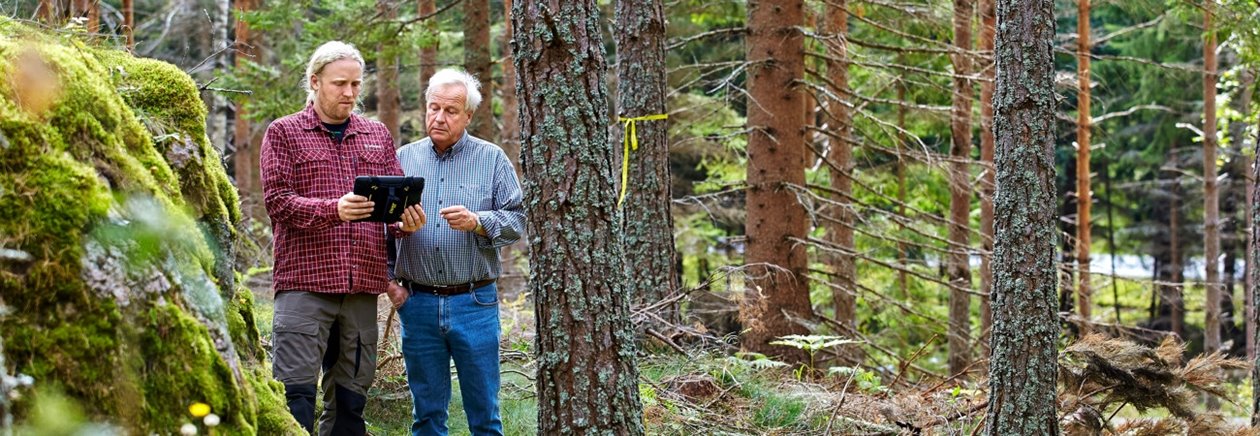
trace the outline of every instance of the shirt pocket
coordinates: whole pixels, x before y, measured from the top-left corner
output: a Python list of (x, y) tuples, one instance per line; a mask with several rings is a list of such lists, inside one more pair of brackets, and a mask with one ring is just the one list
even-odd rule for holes
[(488, 185), (469, 183), (459, 184), (458, 192), (460, 203), (470, 210), (476, 212), (493, 210), (493, 200)]
[(335, 164), (333, 155), (325, 150), (315, 149), (300, 149), (294, 151), (295, 189), (297, 194), (304, 197), (321, 198), (335, 198), (340, 197), (341, 193), (336, 193), (338, 171)]
[(361, 147), (360, 156), (361, 165), (358, 172), (359, 175), (398, 175), (393, 169), (393, 163), (397, 158), (392, 147), (387, 147), (383, 145), (366, 145)]

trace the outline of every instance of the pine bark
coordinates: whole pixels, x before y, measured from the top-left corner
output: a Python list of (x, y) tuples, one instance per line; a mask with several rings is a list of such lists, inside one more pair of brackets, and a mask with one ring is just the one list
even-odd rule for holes
[(990, 397), (985, 425), (986, 435), (1059, 434), (1056, 398), (1058, 321), (1056, 314), (1056, 270), (1055, 259), (1057, 232), (1054, 150), (1055, 136), (1055, 108), (1053, 50), (1055, 30), (1052, 0), (1014, 0), (997, 4), (997, 21), (1003, 23), (997, 30), (995, 47), (996, 75), (995, 116), (997, 184), (1000, 188), (995, 201), (996, 238), (994, 257), (995, 288), (993, 298), (994, 324), (989, 386)]
[[(623, 206), (624, 220), (622, 226), (627, 259), (633, 267), (629, 269), (627, 287), (634, 306), (654, 305), (665, 299), (678, 289), (677, 254), (674, 246), (669, 167), (668, 120), (636, 121), (635, 131), (638, 141), (638, 150), (630, 150), (628, 157), (628, 175)], [(667, 113), (666, 104), (665, 18), (661, 0), (617, 0), (615, 7), (617, 61), (617, 114), (624, 118), (647, 116)], [(677, 303), (668, 303), (654, 312), (671, 325), (677, 322)], [(612, 144), (622, 144), (623, 132), (618, 129), (613, 133)]]
[[(837, 194), (831, 197), (836, 204), (835, 220), (825, 220), (826, 234), (830, 243), (839, 248), (843, 252), (832, 255), (830, 261), (838, 288), (833, 288), (832, 295), (836, 319), (849, 330), (841, 334), (850, 335), (856, 331), (856, 274), (854, 236), (855, 215), (851, 204), (853, 160), (852, 155), (852, 114), (843, 101), (828, 98), (827, 123), (834, 133), (830, 140), (831, 144), (828, 150), (829, 172), (831, 187)], [(847, 0), (838, 0), (826, 4), (824, 11), (824, 22), (828, 35), (826, 46), (830, 54), (826, 62), (827, 78), (836, 89), (835, 95), (846, 98), (851, 95), (848, 76), (847, 17)]]
[[(254, 129), (247, 117), (248, 101), (236, 104), (233, 139), (235, 152), (233, 154), (233, 168), (236, 185), (243, 201), (251, 198), (260, 199), (261, 187), (259, 153), (259, 144), (255, 140)], [(257, 39), (247, 24), (238, 17), (236, 21), (235, 36), (235, 65), (239, 70), (250, 56), (257, 56), (260, 52)], [(251, 11), (257, 8), (260, 0), (236, 0), (236, 9), (241, 12)], [(248, 202), (245, 204), (255, 204), (258, 202)]]
[(1204, 27), (1206, 35), (1206, 41), (1204, 45), (1204, 70), (1203, 81), (1204, 103), (1203, 147), (1204, 219), (1205, 286), (1206, 290), (1205, 305), (1204, 351), (1209, 352), (1217, 350), (1221, 344), (1221, 292), (1219, 274), (1220, 239), (1219, 234), (1219, 201), (1217, 177), (1216, 99), (1217, 65), (1216, 52), (1216, 37), (1214, 32), (1212, 3), (1205, 3)]
[(608, 137), (609, 114), (599, 8), (594, 0), (555, 2), (519, 0), (512, 7), (522, 138), (522, 161), (527, 221), (531, 252), (529, 289), (535, 300), (539, 434), (601, 434), (640, 435), (644, 432), (635, 358), (635, 332), (629, 317), (630, 300), (625, 271), (632, 267), (625, 260), (619, 228), (620, 212), (616, 205), (614, 151)]
[[(1249, 238), (1248, 255), (1251, 263), (1251, 267), (1248, 275), (1248, 293), (1254, 301), (1260, 301), (1260, 206), (1260, 189), (1255, 188), (1260, 179), (1260, 158), (1253, 156), (1251, 164), (1251, 175), (1248, 181), (1248, 191), (1249, 205), (1248, 210), (1250, 233)], [(1251, 422), (1253, 427), (1260, 426), (1260, 358), (1253, 357), (1252, 381), (1253, 399)], [(1249, 322), (1253, 325), (1260, 321), (1254, 311), (1250, 316)], [(1253, 150), (1260, 150), (1260, 142), (1253, 144)], [(1253, 347), (1258, 346), (1253, 343)]]
[[(377, 100), (377, 119), (386, 126), (396, 147), (401, 146), (400, 129), (400, 121), (401, 99), (398, 78), (398, 57), (394, 50), (384, 44), (378, 45), (376, 64), (377, 72), (376, 96)], [(397, 15), (397, 6), (393, 0), (378, 0), (377, 7), (383, 18), (387, 20), (393, 20)]]
[(803, 76), (804, 58), (803, 34), (799, 30), (804, 21), (804, 1), (800, 0), (773, 2), (753, 0), (747, 4), (749, 32), (747, 37), (748, 83), (748, 152), (746, 208), (746, 264), (766, 267), (753, 269), (741, 308), (741, 317), (745, 330), (741, 339), (742, 348), (749, 351), (778, 356), (790, 361), (805, 361), (804, 351), (768, 344), (780, 336), (806, 333), (806, 329), (793, 321), (788, 316), (807, 318), (812, 314), (807, 277), (807, 253), (803, 242), (808, 230), (807, 216), (788, 185), (804, 186), (805, 152), (803, 108), (804, 96), (798, 85)]
[[(1091, 47), (1090, 38), (1090, 0), (1078, 0), (1078, 45), (1077, 49), (1078, 71), (1078, 91), (1077, 148), (1076, 183), (1077, 215), (1076, 253), (1077, 261), (1077, 302), (1079, 315), (1086, 320), (1090, 320), (1092, 295), (1090, 277), (1091, 213), (1092, 194), (1091, 189), (1090, 158), (1091, 110), (1090, 101), (1091, 97), (1090, 58)], [(1089, 323), (1084, 323), (1084, 328), (1088, 329)]]
[(971, 73), (970, 53), (972, 46), (972, 34), (971, 29), (974, 6), (973, 0), (954, 0), (954, 46), (956, 50), (951, 56), (954, 72), (951, 123), (951, 160), (949, 171), (949, 181), (951, 197), (949, 233), (950, 249), (947, 259), (947, 278), (950, 284), (949, 296), (948, 359), (950, 374), (963, 374), (971, 363), (970, 332), (970, 298), (971, 276), (969, 262), (970, 211), (972, 188), (969, 163), (972, 146), (971, 118), (973, 94), (972, 81), (965, 77)]
[(122, 0), (121, 9), (122, 7), (123, 23), (122, 30), (124, 34), (126, 43), (126, 49), (130, 51), (134, 50), (135, 43), (134, 38), (134, 0)]
[[(992, 314), (991, 299), (993, 288), (992, 255), (994, 244), (994, 198), (996, 187), (994, 163), (994, 138), (993, 123), (994, 112), (993, 103), (995, 68), (993, 68), (993, 56), (985, 59), (983, 76), (985, 80), (981, 82), (981, 158), (983, 169), (980, 185), (982, 255), (980, 268), (981, 294), (981, 328), (979, 340), (987, 356), (989, 348), (989, 338), (992, 328)], [(981, 18), (980, 50), (992, 53), (994, 46), (994, 37), (996, 29), (995, 0), (979, 0), (979, 14)]]
[(465, 17), (464, 26), (464, 58), (465, 70), (480, 80), (482, 101), (478, 108), (474, 113), (468, 128), (469, 134), (496, 143), (495, 127), (493, 123), (491, 102), (494, 92), (490, 53), (491, 47), (490, 28), (491, 24), (489, 0), (463, 0)]

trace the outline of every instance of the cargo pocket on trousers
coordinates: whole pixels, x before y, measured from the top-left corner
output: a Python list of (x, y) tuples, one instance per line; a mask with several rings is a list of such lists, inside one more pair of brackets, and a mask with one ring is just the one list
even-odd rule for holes
[(319, 373), (320, 355), (326, 346), (319, 341), (320, 326), (315, 320), (299, 316), (276, 314), (273, 320), (273, 365), (275, 378), (283, 383), (314, 383)]

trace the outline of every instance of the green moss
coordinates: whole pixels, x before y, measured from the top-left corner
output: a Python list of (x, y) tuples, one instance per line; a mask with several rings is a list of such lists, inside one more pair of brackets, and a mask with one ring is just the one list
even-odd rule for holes
[(141, 325), (141, 354), (146, 357), (141, 372), (146, 403), (145, 418), (152, 429), (176, 429), (188, 419), (187, 409), (190, 404), (201, 402), (211, 405), (211, 410), (222, 418), (221, 430), (230, 434), (253, 433), (252, 422), (256, 412), (252, 403), (246, 403), (242, 389), (237, 383), (233, 372), (215, 350), (205, 326), (174, 305), (150, 308), (145, 324)]
[[(0, 294), (13, 312), (0, 318), (0, 333), (9, 367), (35, 378), (37, 384), (64, 392), (91, 420), (112, 422), (135, 434), (169, 434), (191, 419), (186, 408), (194, 401), (206, 402), (221, 419), (220, 434), (292, 434), (300, 431), (286, 409), (282, 387), (271, 380), (253, 319), (251, 294), (235, 292), (232, 258), (240, 214), (236, 192), (228, 180), (218, 154), (204, 135), (205, 110), (192, 79), (171, 65), (89, 45), (69, 37), (45, 34), (0, 16), (0, 248), (20, 249), (34, 257), (28, 265), (0, 268)], [(31, 104), (31, 90), (13, 79), (33, 64), (50, 71), (57, 85), (37, 95), (49, 104)], [(19, 400), (12, 405), (19, 425), (32, 416), (34, 404)]]

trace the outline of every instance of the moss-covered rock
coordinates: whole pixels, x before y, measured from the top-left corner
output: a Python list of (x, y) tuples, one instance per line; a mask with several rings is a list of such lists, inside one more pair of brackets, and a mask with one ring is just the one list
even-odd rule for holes
[[(8, 369), (34, 377), (36, 385), (51, 386), (78, 402), (93, 420), (107, 421), (138, 434), (174, 434), (182, 424), (193, 421), (187, 407), (194, 402), (206, 402), (221, 419), (219, 434), (301, 434), (285, 405), (282, 386), (272, 381), (254, 322), (250, 292), (237, 292), (232, 260), (240, 214), (236, 192), (228, 180), (219, 155), (205, 137), (205, 109), (193, 79), (172, 65), (82, 43), (75, 36), (43, 34), (0, 16), (0, 252), (0, 304), (11, 310), (0, 318), (0, 339)], [(20, 423), (29, 410), (21, 399), (10, 407)]]

